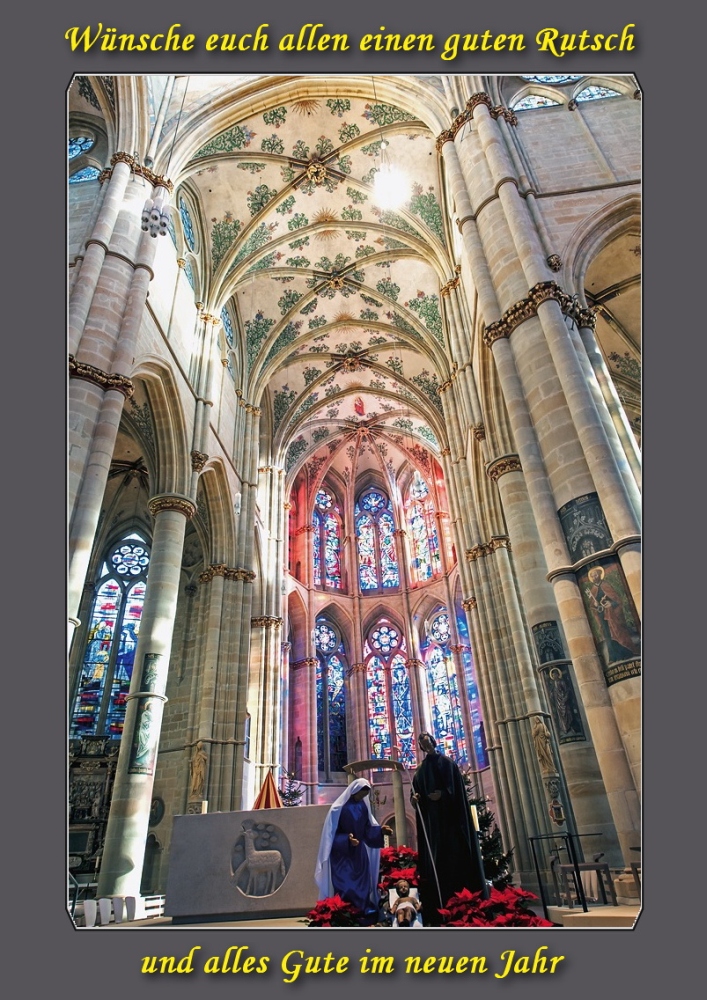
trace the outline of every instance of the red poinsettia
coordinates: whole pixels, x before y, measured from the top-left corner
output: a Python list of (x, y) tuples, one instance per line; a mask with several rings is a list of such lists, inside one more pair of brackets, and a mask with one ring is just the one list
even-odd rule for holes
[(527, 903), (538, 900), (534, 894), (519, 888), (509, 886), (502, 890), (491, 888), (489, 899), (483, 899), (481, 892), (474, 892), (464, 889), (452, 896), (444, 908), (439, 911), (442, 917), (442, 926), (468, 927), (489, 926), (525, 927), (552, 927), (553, 923), (538, 916), (527, 907)]
[(338, 894), (334, 896), (319, 900), (313, 909), (306, 914), (304, 921), (309, 927), (341, 927), (362, 926), (365, 921), (364, 914), (352, 904), (344, 900)]
[(417, 852), (405, 846), (382, 848), (380, 855), (379, 890), (385, 894), (399, 879), (406, 879), (413, 886), (418, 886), (417, 862), (418, 858)]

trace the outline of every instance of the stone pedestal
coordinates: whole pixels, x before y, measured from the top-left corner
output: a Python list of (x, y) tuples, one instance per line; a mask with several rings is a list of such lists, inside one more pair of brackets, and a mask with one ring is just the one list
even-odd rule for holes
[(195, 920), (225, 920), (256, 916), (260, 918), (303, 915), (315, 906), (318, 896), (314, 874), (322, 827), (330, 806), (313, 806), (179, 816), (174, 818), (169, 875), (166, 892), (165, 914), (172, 917), (174, 924)]

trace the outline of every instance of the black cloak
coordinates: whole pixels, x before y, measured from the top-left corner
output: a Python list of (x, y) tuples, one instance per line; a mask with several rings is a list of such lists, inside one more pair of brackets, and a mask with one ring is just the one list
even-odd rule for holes
[[(464, 888), (488, 894), (477, 834), (473, 827), (464, 783), (459, 767), (449, 758), (435, 752), (427, 755), (416, 770), (413, 780), (413, 791), (419, 794), (415, 810), (417, 827), (418, 865), (423, 922), (427, 925), (440, 925), (438, 910), (457, 892)], [(442, 793), (436, 801), (428, 796), (435, 791)]]

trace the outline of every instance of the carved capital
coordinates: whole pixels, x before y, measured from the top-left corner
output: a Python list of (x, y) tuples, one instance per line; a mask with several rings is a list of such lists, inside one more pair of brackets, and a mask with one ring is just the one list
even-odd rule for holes
[(450, 456), (451, 452), (450, 448), (446, 447), (441, 450), (440, 455), (443, 457)]
[(191, 450), (191, 457), (192, 471), (201, 472), (209, 458), (208, 454), (202, 453), (197, 450)]
[(283, 623), (283, 619), (279, 617), (269, 616), (258, 616), (256, 617), (251, 617), (251, 626), (269, 629), (280, 629)]
[(317, 664), (317, 659), (313, 657), (305, 658), (290, 663), (290, 667), (294, 670), (296, 670), (307, 667), (314, 668)]
[(462, 608), (466, 611), (473, 610), (477, 608), (477, 602), (476, 597), (472, 596), (462, 601)]
[(415, 658), (410, 658), (405, 661), (405, 667), (409, 670), (416, 668), (424, 668), (424, 664), (422, 660)]
[(158, 514), (165, 511), (176, 511), (183, 514), (188, 520), (192, 519), (196, 513), (196, 506), (192, 500), (186, 496), (174, 494), (162, 494), (151, 498), (148, 502), (148, 507), (153, 517), (157, 517)]
[(538, 282), (531, 288), (527, 297), (517, 302), (507, 310), (499, 320), (486, 327), (483, 338), (486, 345), (490, 348), (497, 339), (509, 337), (518, 326), (537, 314), (539, 306), (550, 300), (556, 300), (562, 312), (580, 326), (594, 326), (596, 322), (595, 310), (583, 308), (575, 296), (565, 293), (554, 281)]
[(452, 290), (456, 289), (460, 282), (460, 276), (458, 273), (456, 276), (448, 281), (442, 286), (440, 290), (440, 294), (442, 297), (446, 297), (450, 296)]
[(306, 533), (313, 533), (315, 530), (315, 526), (309, 523), (304, 525), (303, 525), (296, 530), (295, 535), (300, 535)]
[(561, 271), (562, 265), (562, 261), (561, 257), (557, 254), (550, 254), (546, 259), (549, 266), (552, 271), (557, 272)]
[(466, 123), (473, 119), (475, 108), (484, 105), (493, 119), (501, 117), (510, 125), (516, 126), (518, 122), (515, 113), (502, 106), (494, 106), (488, 94), (481, 91), (472, 95), (467, 102), (464, 110), (454, 120), (449, 129), (443, 131), (436, 140), (436, 147), (439, 152), (445, 143), (454, 140), (457, 134)]
[(488, 542), (478, 544), (467, 550), (466, 554), (468, 561), (474, 561), (480, 558), (490, 555), (499, 548), (511, 549), (511, 545), (508, 536), (493, 536)]
[[(157, 175), (147, 167), (139, 163), (133, 156), (128, 153), (123, 151), (119, 151), (112, 156), (110, 162), (112, 167), (121, 162), (127, 164), (133, 174), (143, 177), (154, 187), (159, 186), (163, 187), (171, 194), (174, 186), (172, 182), (162, 175)], [(111, 171), (103, 171), (104, 174), (108, 172), (110, 176)]]
[(225, 574), (226, 579), (234, 581), (251, 582), (255, 580), (256, 576), (255, 572), (241, 568), (236, 568), (232, 569), (228, 569)]
[(485, 428), (482, 422), (479, 424), (473, 425), (472, 430), (473, 435), (476, 441), (480, 441), (485, 440)]
[(133, 383), (129, 377), (115, 373), (109, 374), (94, 366), (76, 360), (73, 355), (69, 355), (69, 373), (70, 377), (88, 381), (100, 387), (105, 391), (114, 390), (121, 392), (128, 399), (132, 398), (134, 391)]
[(365, 672), (366, 670), (366, 662), (358, 662), (353, 664), (352, 663), (349, 673), (351, 674)]
[(520, 460), (517, 455), (511, 455), (507, 456), (503, 456), (489, 463), (486, 469), (487, 474), (493, 482), (497, 482), (499, 478), (509, 472), (522, 471)]

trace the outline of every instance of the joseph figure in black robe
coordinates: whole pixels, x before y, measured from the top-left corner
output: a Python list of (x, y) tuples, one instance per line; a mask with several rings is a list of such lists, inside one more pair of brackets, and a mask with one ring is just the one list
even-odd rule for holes
[(422, 733), (417, 742), (426, 755), (414, 774), (412, 792), (417, 824), (418, 870), (420, 878), (420, 895), (423, 923), (434, 927), (440, 924), (439, 911), (454, 894), (464, 888), (488, 895), (477, 834), (473, 827), (463, 778), (455, 762), (435, 750), (436, 742), (430, 734)]

